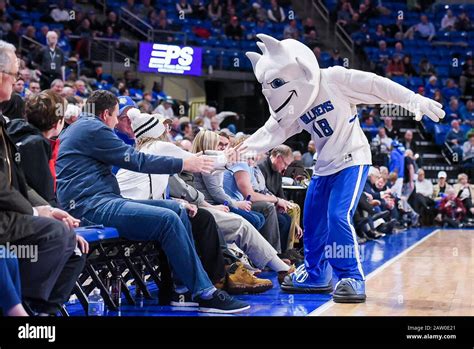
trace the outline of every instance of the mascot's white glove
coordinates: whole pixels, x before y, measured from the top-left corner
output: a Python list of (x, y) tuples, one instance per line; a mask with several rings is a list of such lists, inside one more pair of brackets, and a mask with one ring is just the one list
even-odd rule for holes
[(415, 114), (415, 121), (421, 121), (424, 114), (425, 115), (435, 122), (438, 122), (445, 117), (445, 112), (442, 108), (442, 104), (429, 98), (423, 96), (419, 94), (414, 94), (410, 99), (407, 108), (409, 111)]

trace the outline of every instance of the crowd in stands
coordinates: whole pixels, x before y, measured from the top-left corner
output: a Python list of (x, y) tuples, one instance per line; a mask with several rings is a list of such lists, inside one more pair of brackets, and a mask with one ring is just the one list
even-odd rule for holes
[(351, 35), (357, 48), (371, 60), (373, 70), (380, 75), (384, 75), (427, 97), (432, 98), (443, 104), (447, 112), (444, 122), (448, 126), (454, 118), (462, 123), (471, 126), (473, 122), (472, 104), (468, 102), (474, 98), (474, 73), (473, 58), (474, 28), (470, 19), (474, 14), (474, 7), (470, 5), (433, 5), (434, 1), (371, 1), (338, 0), (336, 3), (328, 1), (332, 7), (334, 19)]

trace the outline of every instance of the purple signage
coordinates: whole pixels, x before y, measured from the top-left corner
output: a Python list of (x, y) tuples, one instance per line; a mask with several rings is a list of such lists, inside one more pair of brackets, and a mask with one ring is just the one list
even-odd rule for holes
[(166, 73), (181, 75), (188, 75), (201, 76), (202, 49), (197, 47), (170, 45), (155, 43), (141, 42), (139, 50), (139, 72)]

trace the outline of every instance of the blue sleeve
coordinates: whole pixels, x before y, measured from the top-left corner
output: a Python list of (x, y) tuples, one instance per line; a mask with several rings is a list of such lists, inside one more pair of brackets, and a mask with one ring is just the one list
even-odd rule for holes
[(250, 174), (251, 174), (251, 170), (249, 166), (246, 162), (239, 162), (235, 164), (229, 169), (234, 173), (241, 171), (244, 171)]
[(89, 155), (97, 160), (113, 166), (141, 173), (162, 174), (172, 174), (181, 172), (183, 167), (183, 160), (171, 157), (163, 156), (156, 156), (143, 153), (137, 151), (131, 146), (124, 143), (108, 126), (103, 126), (89, 133), (90, 147), (85, 147), (89, 150)]

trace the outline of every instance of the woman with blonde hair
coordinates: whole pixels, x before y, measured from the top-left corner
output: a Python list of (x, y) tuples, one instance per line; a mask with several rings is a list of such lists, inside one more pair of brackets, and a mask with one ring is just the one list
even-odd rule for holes
[[(248, 221), (259, 231), (265, 224), (265, 219), (262, 213), (252, 211), (252, 205), (251, 201), (246, 199), (236, 200), (229, 196), (224, 190), (223, 184), (224, 178), (224, 171), (211, 174), (195, 174), (194, 179), (194, 185), (196, 189), (203, 193), (207, 201), (212, 204), (222, 204), (228, 206), (231, 212), (239, 215)], [(226, 137), (220, 135), (215, 132), (203, 129), (197, 134), (193, 143), (192, 153), (206, 153), (219, 151), (223, 152), (230, 148), (229, 146), (230, 142)], [(237, 143), (235, 147), (240, 146)]]
[[(271, 245), (244, 216), (240, 216), (241, 210), (231, 204), (238, 205), (238, 201), (231, 198), (223, 191), (223, 176), (222, 172), (215, 172), (212, 174), (195, 174), (194, 183), (196, 189), (204, 194), (207, 202), (221, 203), (225, 202), (229, 212), (222, 217), (224, 225), (219, 224), (221, 222), (219, 218), (215, 217), (220, 227), (223, 231), (226, 241), (229, 243), (236, 239), (235, 230), (233, 226), (237, 225), (242, 231), (243, 235), (236, 240), (238, 246), (243, 249), (253, 262), (260, 268), (267, 266), (278, 272), (278, 279), (281, 284), (283, 276), (294, 271), (293, 266), (291, 268), (278, 257), (277, 252)], [(202, 130), (196, 136), (194, 142), (192, 151), (195, 153), (202, 153), (206, 154), (210, 151), (214, 155), (216, 151), (220, 151), (224, 154), (233, 154), (234, 158), (238, 158), (239, 151), (235, 152), (235, 149), (239, 150), (239, 143), (233, 148), (229, 148), (229, 142), (227, 138), (212, 131)], [(262, 214), (252, 211), (244, 213), (254, 214), (261, 218)], [(243, 243), (244, 236), (248, 239), (252, 239), (247, 243)]]

